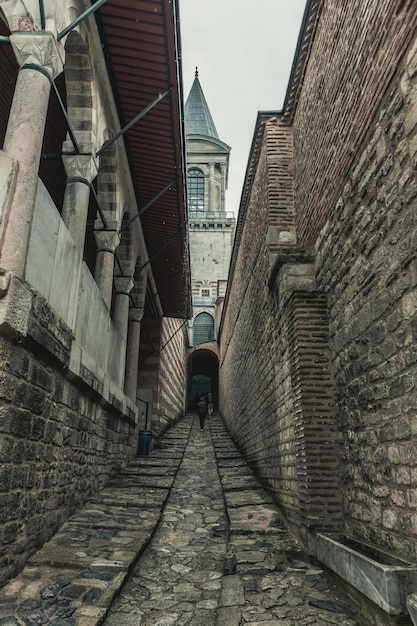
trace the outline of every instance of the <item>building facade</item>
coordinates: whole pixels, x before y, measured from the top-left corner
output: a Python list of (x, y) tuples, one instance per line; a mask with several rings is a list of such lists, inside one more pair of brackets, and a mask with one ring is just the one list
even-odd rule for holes
[(381, 3), (373, 0), (336, 3), (330, 0), (309, 1), (283, 110), (258, 114), (242, 199), (220, 334), (220, 408), (231, 433), (246, 457), (272, 493), (312, 554), (316, 554), (317, 533), (336, 531), (415, 562), (417, 558), (417, 415), (415, 326), (417, 321), (416, 261), (417, 215), (416, 157), (417, 153), (417, 8), (413, 1)]
[[(186, 333), (184, 323), (191, 311), (185, 189), (185, 153), (176, 2), (162, 0), (133, 9), (124, 2), (50, 1), (0, 1), (0, 141), (0, 379), (0, 584), (4, 583), (88, 496), (98, 489), (137, 452), (138, 429), (146, 427), (157, 436), (184, 411)], [(134, 55), (136, 65), (126, 72)], [(173, 388), (166, 380), (176, 380)]]
[(227, 187), (230, 147), (220, 140), (200, 83), (197, 69), (195, 78), (185, 105), (185, 124), (186, 140), (190, 251), (193, 314), (188, 326), (190, 347), (192, 347), (189, 366), (189, 403), (204, 393), (211, 391), (217, 400), (218, 393), (217, 354), (218, 305), (224, 296), (225, 289), (224, 284), (227, 280), (234, 234), (235, 221), (234, 214), (226, 211), (225, 198)]

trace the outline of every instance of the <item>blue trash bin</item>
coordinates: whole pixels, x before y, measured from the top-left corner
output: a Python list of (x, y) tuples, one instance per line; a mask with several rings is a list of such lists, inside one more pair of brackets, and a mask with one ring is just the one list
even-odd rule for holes
[(139, 434), (138, 450), (138, 454), (141, 456), (147, 456), (149, 455), (149, 451), (150, 445), (152, 439), (152, 435), (151, 431), (140, 431)]

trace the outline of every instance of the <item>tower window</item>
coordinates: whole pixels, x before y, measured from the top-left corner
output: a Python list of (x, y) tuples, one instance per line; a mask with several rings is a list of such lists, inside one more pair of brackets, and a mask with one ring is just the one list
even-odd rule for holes
[(188, 171), (188, 187), (189, 209), (191, 211), (204, 211), (204, 175), (202, 171), (196, 168), (193, 168)]

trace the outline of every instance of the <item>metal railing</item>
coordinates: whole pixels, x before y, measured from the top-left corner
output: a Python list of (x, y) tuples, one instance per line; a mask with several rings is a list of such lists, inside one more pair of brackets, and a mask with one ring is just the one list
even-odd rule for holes
[(235, 216), (233, 212), (221, 212), (199, 211), (189, 211), (188, 215), (190, 220), (214, 221), (218, 221), (233, 220)]

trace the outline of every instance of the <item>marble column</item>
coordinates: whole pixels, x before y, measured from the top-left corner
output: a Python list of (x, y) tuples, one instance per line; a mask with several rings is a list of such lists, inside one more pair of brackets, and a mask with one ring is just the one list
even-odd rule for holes
[(63, 163), (68, 177), (65, 192), (62, 216), (63, 220), (67, 227), (76, 247), (82, 258), (84, 246), (90, 194), (90, 185), (96, 176), (98, 169), (94, 156), (74, 155), (63, 155)]
[[(120, 242), (119, 232), (115, 229), (116, 223), (108, 224), (109, 230), (95, 230), (94, 234), (98, 248), (97, 253), (95, 272), (95, 279), (99, 287), (104, 300), (110, 311), (111, 305), (113, 284), (114, 264), (114, 257), (115, 251)], [(102, 223), (100, 219), (97, 223), (102, 228)]]
[(126, 360), (125, 386), (124, 390), (126, 395), (134, 401), (136, 401), (137, 385), (138, 369), (140, 346), (140, 339), (141, 323), (144, 313), (143, 307), (130, 308), (129, 317), (129, 325), (127, 349)]
[(52, 80), (63, 71), (63, 64), (53, 35), (49, 33), (22, 32), (11, 34), (10, 40), (20, 67), (11, 108), (3, 147), (3, 151), (18, 161), (17, 178), (6, 221), (1, 252), (1, 265), (23, 279), (35, 203), (40, 159)]

